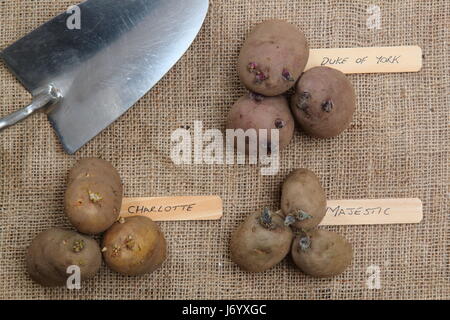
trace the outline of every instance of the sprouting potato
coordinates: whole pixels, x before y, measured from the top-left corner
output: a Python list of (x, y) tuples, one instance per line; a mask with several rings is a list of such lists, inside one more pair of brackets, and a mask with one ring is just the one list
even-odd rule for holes
[[(289, 105), (287, 100), (284, 96), (270, 97), (264, 97), (253, 93), (249, 93), (240, 98), (233, 106), (229, 112), (227, 124), (227, 129), (241, 129), (245, 132), (249, 129), (255, 129), (256, 143), (259, 148), (265, 148), (269, 154), (276, 150), (272, 150), (272, 130), (277, 129), (279, 138), (278, 143), (278, 151), (282, 150), (289, 144), (293, 137), (295, 124), (294, 119), (289, 109)], [(249, 153), (249, 140), (247, 137), (246, 144), (242, 147), (237, 144), (237, 148), (240, 153)], [(267, 136), (260, 136), (260, 129), (267, 129)], [(259, 150), (253, 150), (256, 152)]]
[(123, 189), (119, 174), (115, 168), (108, 162), (102, 159), (90, 158), (80, 160), (69, 173), (68, 184), (65, 194), (64, 204), (66, 213), (71, 223), (78, 231), (88, 234), (98, 234), (104, 232), (118, 219), (120, 212), (123, 194)]
[(290, 228), (285, 225), (283, 217), (278, 212), (273, 213), (267, 208), (260, 212), (256, 212), (250, 215), (238, 228), (232, 235), (230, 246), (231, 248), (231, 259), (240, 267), (244, 270), (252, 272), (261, 272), (271, 268), (283, 260), (289, 252), (293, 237), (293, 233)]
[(337, 136), (343, 132), (351, 123), (356, 106), (356, 102), (355, 91), (350, 81), (341, 71), (332, 68), (320, 66), (310, 69), (303, 74), (296, 86), (296, 92), (291, 99), (291, 109), (295, 118), (303, 131), (314, 137), (323, 138), (328, 138)]
[(87, 236), (79, 234), (73, 231), (56, 228), (52, 228), (42, 232), (35, 237), (28, 248), (26, 260), (28, 273), (35, 282), (44, 286), (61, 286), (66, 284), (67, 278), (71, 275), (67, 273), (69, 266), (78, 266), (80, 269), (81, 280), (89, 279), (95, 276), (101, 265), (101, 255), (100, 248), (96, 241)]
[(286, 218), (286, 222), (293, 227), (303, 230), (308, 230), (317, 227), (324, 217), (326, 213), (326, 197), (325, 192), (317, 176), (311, 171), (307, 169), (296, 169), (290, 173), (283, 183), (281, 198), (281, 209)]
[(295, 26), (287, 22), (280, 20), (267, 20), (257, 25), (248, 36), (241, 50), (238, 62), (238, 73), (243, 84), (251, 91), (267, 96), (276, 96), (284, 93), (294, 86), (304, 69), (308, 61), (309, 55), (309, 47), (306, 39), (303, 33)]
[(150, 273), (159, 268), (165, 260), (167, 255), (166, 250), (166, 241), (162, 232), (156, 223), (149, 218), (141, 216), (132, 216), (134, 217), (122, 218), (111, 227), (104, 235), (102, 245), (103, 256), (108, 267), (117, 272), (127, 275), (138, 275)]
[(353, 250), (351, 244), (342, 236), (334, 232), (316, 229), (295, 237), (293, 243), (291, 253), (294, 263), (306, 274), (316, 277), (332, 277), (344, 272), (347, 267), (351, 264), (353, 257)]

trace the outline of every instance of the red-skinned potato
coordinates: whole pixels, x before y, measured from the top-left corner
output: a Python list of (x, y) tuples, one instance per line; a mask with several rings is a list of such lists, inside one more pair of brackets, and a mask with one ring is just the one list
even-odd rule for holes
[(166, 240), (158, 225), (149, 218), (141, 216), (132, 216), (134, 217), (122, 218), (111, 227), (104, 235), (102, 245), (103, 256), (108, 267), (113, 270), (123, 274), (132, 276), (150, 273), (159, 268), (165, 260), (167, 255), (166, 250)]
[(100, 248), (96, 241), (84, 235), (79, 234), (73, 231), (56, 228), (51, 228), (40, 233), (33, 239), (28, 249), (26, 260), (28, 273), (32, 279), (40, 285), (52, 287), (65, 285), (68, 277), (71, 275), (67, 273), (69, 266), (78, 266), (80, 269), (81, 280), (89, 279), (95, 276), (101, 265), (101, 255)]
[(310, 69), (303, 74), (296, 86), (296, 92), (291, 99), (291, 110), (301, 129), (306, 133), (314, 137), (323, 138), (329, 138), (337, 136), (343, 132), (351, 123), (356, 106), (356, 102), (355, 91), (350, 81), (342, 72), (332, 68), (320, 66)]
[(232, 261), (245, 271), (254, 272), (262, 272), (271, 268), (283, 260), (285, 256), (289, 253), (293, 237), (293, 233), (289, 227), (284, 224), (283, 216), (278, 213), (273, 213), (266, 208), (261, 212), (256, 212), (249, 216), (238, 228), (233, 234), (230, 243)]
[[(257, 146), (267, 148), (269, 153), (276, 150), (272, 150), (271, 129), (278, 129), (279, 137), (279, 143), (278, 150), (280, 151), (286, 147), (292, 139), (295, 125), (293, 117), (289, 109), (289, 105), (287, 100), (284, 96), (270, 97), (264, 97), (253, 93), (249, 93), (240, 98), (232, 107), (229, 113), (227, 123), (227, 129), (241, 129), (245, 131), (249, 129), (256, 129)], [(242, 153), (248, 152), (248, 139), (246, 139), (247, 144), (243, 147), (237, 146), (238, 151)], [(260, 140), (259, 129), (267, 129), (267, 137)]]
[(306, 39), (303, 33), (295, 26), (285, 21), (279, 20), (267, 20), (257, 25), (249, 34), (240, 52), (238, 63), (238, 73), (243, 84), (251, 91), (267, 96), (276, 96), (284, 93), (294, 86), (295, 83), (303, 71), (308, 61), (309, 55), (309, 47)]

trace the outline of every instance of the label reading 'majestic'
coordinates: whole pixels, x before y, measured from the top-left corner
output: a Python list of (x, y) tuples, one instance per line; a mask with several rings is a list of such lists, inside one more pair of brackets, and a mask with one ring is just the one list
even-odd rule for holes
[(417, 223), (421, 222), (423, 217), (422, 207), (422, 203), (420, 199), (410, 198), (405, 199), (371, 199), (349, 200), (328, 200), (326, 215), (321, 225), (357, 225), (380, 224), (390, 224)]

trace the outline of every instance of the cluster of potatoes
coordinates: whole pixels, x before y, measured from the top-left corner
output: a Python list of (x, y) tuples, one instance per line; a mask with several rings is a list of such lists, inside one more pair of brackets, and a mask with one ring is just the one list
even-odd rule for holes
[(340, 274), (350, 265), (353, 258), (353, 250), (351, 244), (342, 236), (334, 232), (318, 229), (317, 227), (323, 219), (326, 213), (326, 194), (318, 178), (313, 172), (307, 169), (297, 169), (290, 173), (282, 185), (281, 204), (281, 210), (273, 212), (266, 208), (261, 212), (256, 212), (250, 215), (233, 233), (230, 244), (231, 252), (231, 259), (244, 270), (252, 272), (262, 272), (271, 268), (279, 263), (290, 253), (295, 265), (303, 272), (314, 277), (331, 277)]
[[(293, 137), (295, 125), (295, 120), (304, 132), (314, 137), (321, 138), (330, 138), (341, 134), (351, 123), (356, 104), (355, 91), (350, 81), (341, 71), (327, 67), (315, 67), (304, 72), (309, 58), (309, 48), (308, 43), (303, 32), (291, 24), (280, 20), (268, 20), (257, 25), (247, 38), (241, 50), (238, 62), (238, 71), (241, 81), (250, 92), (242, 97), (234, 104), (229, 113), (227, 124), (228, 129), (241, 129), (245, 131), (249, 129), (265, 129), (269, 131), (266, 139), (258, 137), (258, 146), (271, 146), (271, 129), (279, 129), (279, 152), (288, 145)], [(295, 93), (288, 97), (295, 86)]]
[[(93, 278), (101, 268), (102, 256), (107, 266), (114, 271), (127, 275), (139, 275), (151, 272), (159, 268), (166, 258), (166, 242), (163, 234), (157, 224), (147, 217), (137, 216), (125, 218), (119, 218), (123, 194), (123, 186), (118, 172), (109, 162), (96, 158), (86, 158), (79, 161), (70, 171), (64, 202), (65, 211), (72, 225), (76, 228), (78, 232), (57, 228), (53, 228), (43, 231), (33, 239), (27, 253), (27, 267), (30, 277), (36, 282), (44, 286), (61, 286), (66, 284), (69, 275), (67, 271), (69, 267), (74, 265), (80, 268), (81, 280)], [(88, 235), (98, 235), (104, 233), (101, 248), (95, 239)]]
[[(314, 137), (325, 138), (337, 136), (349, 126), (355, 110), (355, 90), (343, 72), (327, 67), (316, 67), (304, 72), (309, 56), (309, 46), (304, 34), (292, 24), (278, 20), (269, 20), (258, 25), (249, 35), (240, 53), (238, 67), (240, 79), (250, 92), (238, 100), (229, 111), (227, 129), (268, 129), (268, 136), (263, 142), (258, 134), (258, 145), (267, 147), (271, 152), (271, 129), (279, 129), (279, 149), (286, 147), (293, 137), (296, 121), (303, 131)], [(78, 162), (70, 172), (64, 202), (66, 215), (78, 232), (56, 228), (46, 230), (36, 236), (28, 249), (27, 258), (28, 273), (34, 281), (45, 286), (58, 286), (66, 284), (68, 267), (74, 265), (80, 268), (82, 280), (94, 277), (100, 268), (103, 259), (110, 269), (126, 275), (137, 275), (149, 273), (160, 267), (166, 258), (166, 241), (158, 225), (149, 218), (139, 216), (119, 219), (123, 188), (118, 172), (109, 162), (95, 158), (87, 158)], [(318, 277), (334, 276), (344, 271), (351, 262), (353, 254), (351, 245), (341, 236), (332, 232), (316, 229), (326, 213), (326, 202), (325, 193), (316, 175), (309, 170), (299, 169), (290, 174), (283, 185), (280, 211), (272, 212), (268, 209), (252, 214), (233, 234), (231, 242), (231, 256), (233, 261), (246, 271), (259, 272), (269, 269), (280, 262), (290, 252), (295, 264), (307, 274)], [(103, 234), (102, 247), (90, 235)], [(295, 93), (288, 98), (287, 93), (295, 86)]]

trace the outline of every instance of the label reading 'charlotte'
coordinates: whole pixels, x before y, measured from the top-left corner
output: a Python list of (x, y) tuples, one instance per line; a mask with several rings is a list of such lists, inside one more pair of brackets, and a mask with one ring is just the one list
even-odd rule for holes
[(422, 203), (420, 199), (410, 198), (406, 199), (372, 199), (350, 200), (329, 200), (327, 203), (327, 209), (326, 216), (320, 225), (352, 225), (375, 224), (388, 224), (411, 223), (418, 223), (423, 219), (422, 207)]
[(182, 196), (178, 197), (158, 197), (136, 198), (124, 198), (122, 204), (121, 213), (121, 217), (126, 217), (139, 215), (149, 217), (155, 221), (191, 220), (216, 220), (221, 218), (223, 213), (223, 207), (221, 198), (217, 196)]

